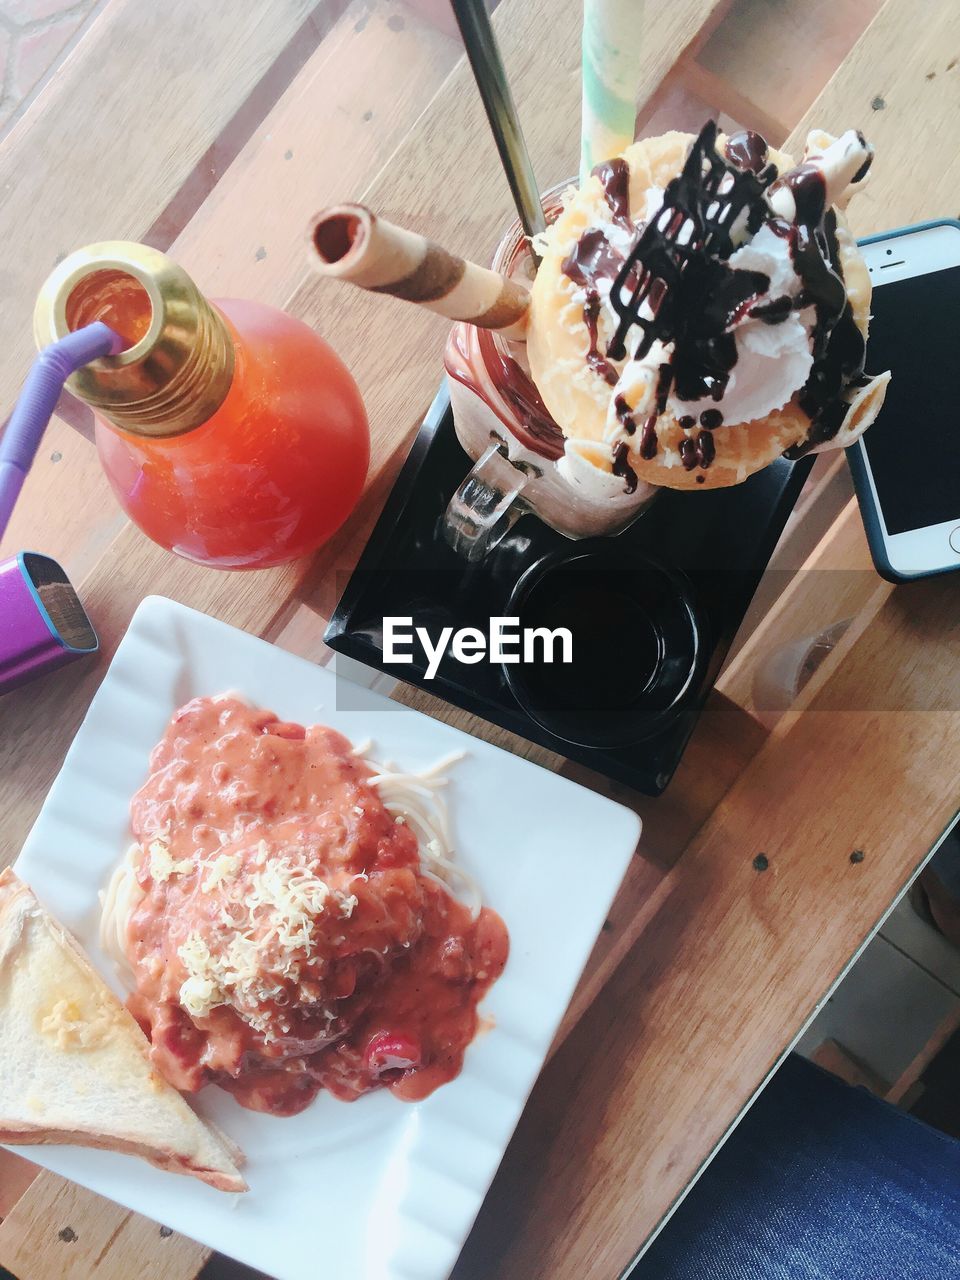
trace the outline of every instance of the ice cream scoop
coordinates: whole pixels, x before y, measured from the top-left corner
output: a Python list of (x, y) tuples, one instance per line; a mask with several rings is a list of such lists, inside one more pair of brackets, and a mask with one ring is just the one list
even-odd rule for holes
[(597, 458), (595, 445), (604, 445), (601, 466), (629, 489), (641, 481), (677, 488), (736, 484), (781, 455), (849, 445), (877, 415), (889, 375), (867, 380), (863, 372), (871, 287), (867, 270), (837, 205), (865, 178), (873, 153), (861, 135), (812, 133), (799, 166), (751, 132), (724, 139), (711, 121), (696, 138), (676, 133), (641, 141), (593, 171), (538, 243), (543, 259), (533, 287), (527, 336), (530, 369), (544, 402), (564, 435), (566, 459)]

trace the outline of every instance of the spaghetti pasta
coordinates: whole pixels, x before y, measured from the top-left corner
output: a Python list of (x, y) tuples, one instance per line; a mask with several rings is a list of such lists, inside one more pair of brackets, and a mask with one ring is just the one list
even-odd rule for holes
[[(422, 770), (405, 771), (388, 762), (381, 763), (368, 755), (374, 744), (368, 740), (353, 750), (371, 771), (368, 783), (376, 788), (387, 810), (413, 830), (418, 840), (422, 872), (466, 905), (476, 920), (482, 906), (482, 896), (476, 880), (455, 861), (447, 807), (441, 792), (448, 784), (448, 770), (466, 757), (464, 752), (453, 752)], [(126, 947), (127, 930), (131, 914), (144, 895), (137, 878), (137, 869), (146, 852), (135, 841), (112, 873), (105, 888), (100, 894), (101, 909), (99, 939), (102, 950), (109, 956), (128, 985), (133, 975)]]
[(301, 1110), (321, 1087), (348, 1099), (381, 1085), (406, 1098), (423, 1097), (459, 1072), (465, 1048), (477, 1030), (477, 1003), (506, 963), (508, 939), (502, 920), (482, 904), (479, 886), (457, 862), (446, 799), (450, 770), (464, 754), (454, 753), (423, 769), (407, 769), (373, 758), (371, 743), (352, 745), (334, 729), (285, 722), (233, 695), (196, 699), (177, 712), (152, 756), (149, 778), (130, 804), (135, 839), (102, 894), (100, 940), (130, 988), (130, 1009), (150, 1033), (154, 1062), (173, 1085), (191, 1091), (212, 1078), (246, 1106), (285, 1115)]

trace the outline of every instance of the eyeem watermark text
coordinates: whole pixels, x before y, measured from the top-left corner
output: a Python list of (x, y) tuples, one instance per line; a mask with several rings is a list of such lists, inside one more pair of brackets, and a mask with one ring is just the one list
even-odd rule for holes
[(551, 630), (545, 627), (521, 628), (518, 617), (491, 617), (488, 633), (476, 627), (453, 628), (448, 626), (441, 629), (435, 640), (424, 627), (414, 627), (412, 617), (403, 617), (384, 617), (383, 622), (383, 657), (386, 664), (412, 664), (415, 660), (415, 649), (418, 644), (427, 660), (425, 678), (429, 680), (436, 676), (440, 663), (448, 649), (455, 660), (470, 665), (486, 661), (496, 663), (573, 662), (573, 640), (570, 630), (562, 627)]

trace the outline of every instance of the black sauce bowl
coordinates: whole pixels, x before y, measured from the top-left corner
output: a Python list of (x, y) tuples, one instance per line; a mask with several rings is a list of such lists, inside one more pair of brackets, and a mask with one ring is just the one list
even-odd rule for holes
[(684, 707), (695, 688), (705, 646), (692, 588), (683, 575), (648, 558), (627, 554), (612, 539), (595, 544), (584, 543), (546, 555), (525, 570), (511, 594), (505, 615), (519, 618), (520, 628), (568, 628), (572, 637), (572, 663), (559, 663), (560, 644), (554, 644), (554, 662), (545, 663), (541, 644), (534, 660), (502, 664), (506, 683), (523, 710), (543, 728), (563, 741), (600, 749), (623, 747), (641, 742), (662, 730)]

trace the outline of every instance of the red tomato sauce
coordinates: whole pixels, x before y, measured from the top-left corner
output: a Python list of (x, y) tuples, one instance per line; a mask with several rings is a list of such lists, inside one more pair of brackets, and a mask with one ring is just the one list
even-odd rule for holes
[(152, 1041), (152, 1057), (162, 1074), (179, 1089), (195, 1091), (210, 1080), (229, 1090), (246, 1107), (279, 1115), (295, 1115), (324, 1088), (345, 1101), (382, 1086), (408, 1101), (422, 1098), (460, 1073), (466, 1048), (478, 1030), (477, 1004), (502, 971), (508, 954), (508, 933), (497, 913), (485, 908), (477, 916), (421, 871), (417, 835), (387, 810), (347, 739), (330, 728), (296, 726), (232, 697), (195, 699), (177, 712), (151, 757), (149, 779), (131, 802), (132, 826), (139, 845), (137, 879), (143, 896), (129, 917), (126, 945), (137, 983), (129, 1005)]

